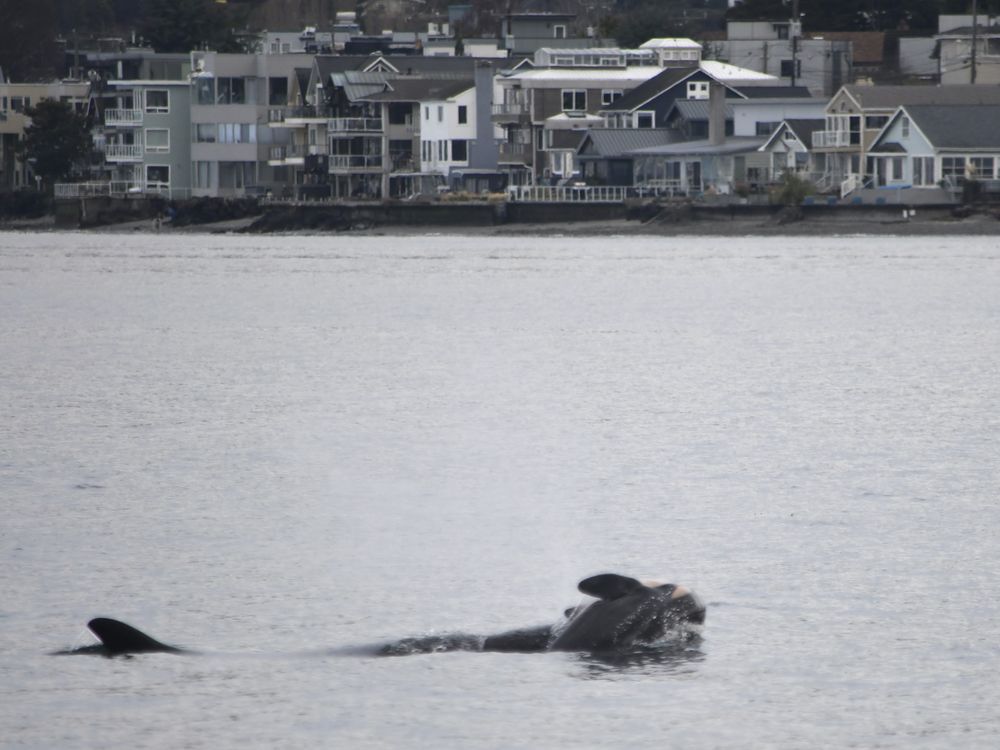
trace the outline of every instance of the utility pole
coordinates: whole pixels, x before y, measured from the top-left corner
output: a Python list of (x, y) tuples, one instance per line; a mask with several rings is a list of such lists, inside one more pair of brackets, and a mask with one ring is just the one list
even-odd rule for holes
[(977, 47), (978, 27), (977, 0), (972, 0), (972, 40), (971, 61), (970, 83), (975, 85), (977, 74)]
[(791, 87), (795, 87), (797, 82), (798, 52), (798, 41), (801, 30), (799, 11), (799, 0), (793, 0), (792, 11), (792, 21), (790, 25), (791, 45), (792, 60), (790, 82)]

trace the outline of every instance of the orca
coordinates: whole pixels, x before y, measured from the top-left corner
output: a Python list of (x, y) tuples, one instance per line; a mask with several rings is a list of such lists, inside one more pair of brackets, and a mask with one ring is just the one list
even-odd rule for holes
[[(578, 591), (595, 599), (565, 611), (563, 619), (555, 624), (513, 630), (494, 635), (482, 636), (459, 633), (409, 638), (376, 647), (367, 652), (379, 655), (404, 655), (458, 650), (473, 651), (530, 653), (548, 651), (571, 651), (601, 653), (654, 649), (672, 634), (697, 637), (698, 629), (705, 622), (706, 608), (696, 594), (683, 586), (636, 579), (616, 574), (601, 574), (581, 580)], [(194, 652), (160, 642), (130, 625), (111, 618), (99, 617), (88, 621), (88, 627), (101, 643), (56, 653), (63, 654), (96, 654), (111, 657), (142, 653), (159, 653), (182, 654)]]

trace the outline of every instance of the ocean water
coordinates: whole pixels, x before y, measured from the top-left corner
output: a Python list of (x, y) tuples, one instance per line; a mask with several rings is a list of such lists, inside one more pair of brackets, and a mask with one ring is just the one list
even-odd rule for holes
[[(0, 242), (0, 741), (4, 748), (454, 747), (461, 748), (782, 747), (995, 748), (1000, 740), (1000, 406), (1000, 246), (991, 238), (332, 237), (3, 233)], [(709, 604), (703, 639), (659, 656), (614, 660), (582, 654), (447, 653), (376, 659), (360, 648), (402, 637), (454, 632), (489, 633), (552, 621), (578, 599), (577, 580), (603, 570), (684, 582)], [(52, 651), (92, 642), (83, 624), (94, 615), (115, 616), (199, 655), (51, 656)]]

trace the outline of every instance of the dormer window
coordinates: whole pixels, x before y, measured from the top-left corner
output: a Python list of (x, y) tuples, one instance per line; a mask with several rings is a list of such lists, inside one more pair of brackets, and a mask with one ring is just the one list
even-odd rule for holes
[(705, 81), (689, 81), (687, 84), (687, 99), (709, 99), (709, 82)]

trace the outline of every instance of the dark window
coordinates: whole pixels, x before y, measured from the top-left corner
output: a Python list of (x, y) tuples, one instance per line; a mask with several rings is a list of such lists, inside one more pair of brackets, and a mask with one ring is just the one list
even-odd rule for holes
[(467, 105), (458, 105), (458, 124), (467, 124)]
[(468, 157), (467, 140), (452, 140), (451, 144), (452, 157), (451, 161), (467, 161)]
[(277, 77), (271, 77), (268, 81), (269, 86), (268, 103), (272, 106), (281, 106), (288, 104), (288, 82), (287, 78)]
[(801, 77), (801, 60), (780, 60), (780, 73), (781, 77)]
[(779, 124), (778, 122), (756, 122), (756, 136), (769, 136), (775, 131)]

